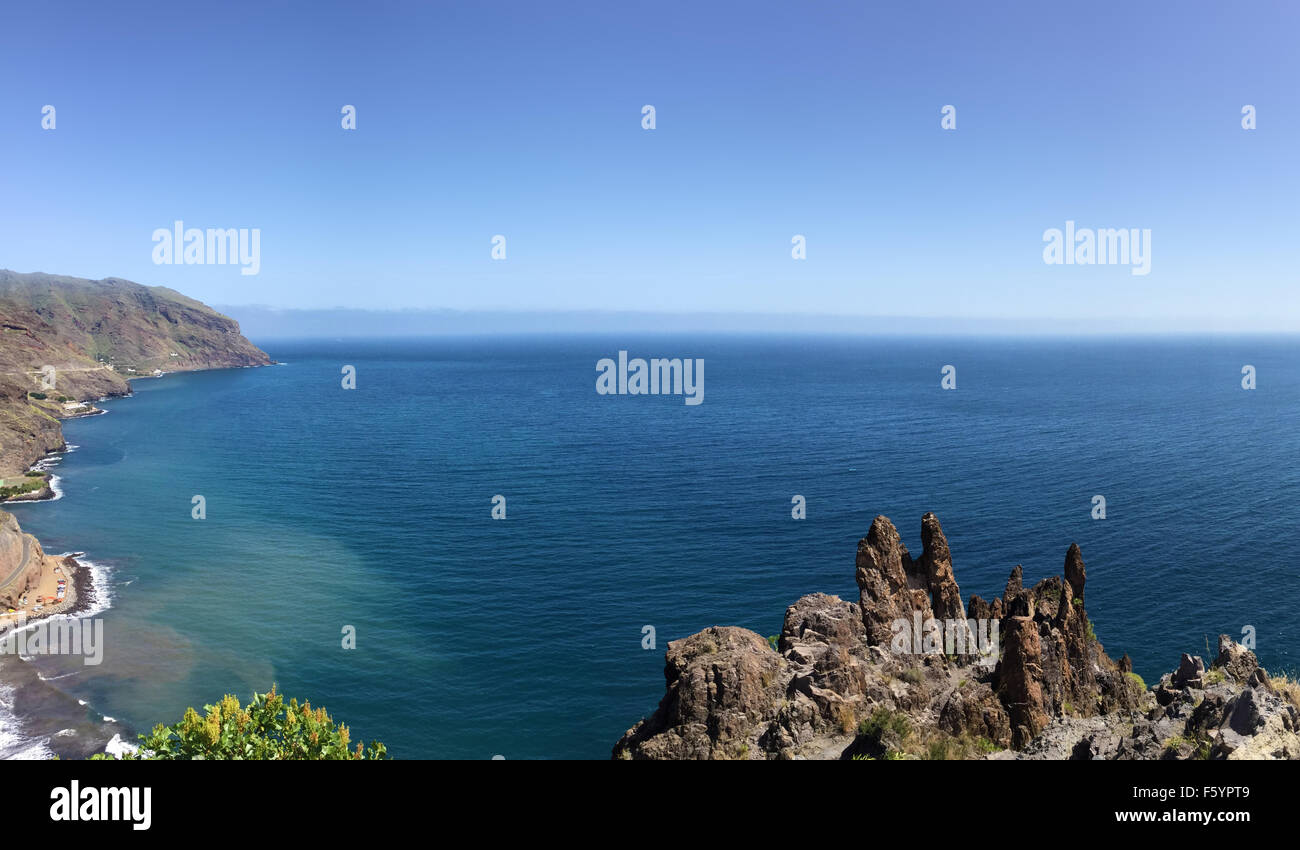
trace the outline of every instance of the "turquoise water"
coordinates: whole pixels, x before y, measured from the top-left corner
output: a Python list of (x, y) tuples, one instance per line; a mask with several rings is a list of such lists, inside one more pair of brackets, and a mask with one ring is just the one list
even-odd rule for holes
[[(33, 703), (18, 715), (108, 715), (133, 732), (179, 717), (185, 707), (270, 687), (323, 704), (359, 738), (383, 740), (397, 757), (598, 758), (662, 696), (665, 643), (713, 624), (737, 624), (771, 635), (799, 595), (822, 590), (855, 599), (854, 548), (877, 512), (890, 516), (916, 550), (922, 513), (936, 511), (949, 537), (963, 594), (998, 595), (1013, 564), (1024, 563), (1027, 582), (1059, 573), (1068, 543), (1079, 542), (1089, 569), (1088, 607), (1099, 636), (1114, 656), (1127, 651), (1148, 682), (1223, 633), (1255, 625), (1263, 662), (1293, 668), (1300, 643), (1296, 570), (1284, 555), (1300, 543), (1296, 422), (1300, 420), (1300, 345), (1294, 340), (961, 341), (653, 336), (636, 339), (599, 337), (308, 342), (256, 340), (284, 366), (183, 374), (136, 382), (134, 397), (104, 403), (109, 414), (64, 424), (71, 451), (57, 468), (64, 499), (12, 509), (49, 551), (85, 551), (112, 587), (103, 665), (40, 658), (43, 682), (23, 686)], [(705, 403), (692, 408), (679, 397), (601, 397), (594, 392), (595, 362), (618, 353), (706, 359)], [(958, 390), (940, 390), (940, 367), (958, 366)], [(1240, 389), (1241, 366), (1257, 367), (1259, 389)], [(793, 494), (807, 497), (807, 520), (789, 518)], [(357, 366), (357, 389), (340, 389), (342, 365)], [(1107, 519), (1090, 518), (1095, 493), (1107, 497)], [(643, 625), (656, 627), (657, 649), (641, 649)], [(507, 519), (490, 518), (495, 494), (507, 498)], [(190, 518), (194, 495), (206, 497), (206, 520)], [(340, 647), (344, 625), (356, 628), (357, 649)], [(47, 748), (103, 732), (82, 727)]]

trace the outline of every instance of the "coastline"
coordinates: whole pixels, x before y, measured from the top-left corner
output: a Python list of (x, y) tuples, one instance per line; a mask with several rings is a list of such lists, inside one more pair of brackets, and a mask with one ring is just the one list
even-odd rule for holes
[[(17, 656), (10, 661), (0, 652), (0, 758), (85, 758), (92, 754), (133, 746), (134, 732), (115, 719), (95, 713), (84, 699), (79, 699), (49, 683), (32, 662)], [(78, 550), (53, 556), (67, 581), (64, 601), (44, 606), (38, 614), (27, 610), (21, 623), (11, 614), (0, 614), (0, 642), (51, 619), (96, 616), (111, 607), (112, 595), (107, 571)], [(58, 484), (60, 477), (49, 470), (61, 463), (63, 456), (80, 447), (62, 440), (62, 421), (104, 415), (109, 411), (99, 407), (59, 418), (61, 445), (43, 453), (29, 465), (29, 471), (46, 472), (43, 488), (0, 501), (0, 511), (8, 505), (55, 501), (64, 495)], [(174, 371), (211, 371), (276, 364), (273, 360), (267, 364), (247, 364)], [(96, 402), (133, 397), (133, 391), (96, 397)], [(59, 708), (26, 709), (29, 703)], [(60, 728), (52, 731), (48, 726), (60, 717)], [(131, 378), (160, 378), (172, 372)]]
[(109, 607), (108, 575), (100, 566), (84, 558), (83, 553), (67, 553), (57, 556), (70, 578), (65, 603), (22, 621), (0, 626), (0, 704), (0, 760), (84, 759), (102, 752), (116, 753), (133, 746), (137, 730), (94, 709), (87, 699), (76, 696), (53, 683), (72, 673), (51, 673), (48, 665), (39, 663), (39, 657), (23, 657), (11, 646), (18, 632), (31, 631), (53, 621), (96, 616)]
[(73, 616), (89, 611), (100, 594), (95, 584), (90, 561), (83, 562), (76, 560), (85, 556), (85, 552), (74, 552), (56, 556), (68, 581), (64, 600), (44, 607), (38, 614), (26, 614), (22, 626), (9, 621), (14, 615), (0, 613), (0, 641), (15, 628), (21, 628), (58, 615)]
[[(36, 490), (0, 499), (0, 510), (6, 504), (21, 504), (51, 501), (55, 501), (63, 497), (63, 493), (59, 486), (60, 477), (51, 470), (61, 463), (64, 456), (75, 450), (78, 446), (65, 443), (59, 447), (49, 451), (33, 462), (25, 474), (44, 473), (44, 486)], [(64, 417), (60, 420), (60, 432), (62, 427), (62, 421), (100, 416), (108, 413), (106, 409), (96, 408), (92, 411)], [(129, 398), (134, 394), (128, 393), (116, 398)], [(100, 397), (100, 402), (108, 399)]]
[(105, 415), (110, 411), (93, 405), (101, 402), (131, 398), (135, 393), (130, 384), (137, 380), (158, 379), (174, 374), (253, 368), (280, 365), (278, 361), (271, 359), (268, 363), (240, 364), (160, 371), (156, 374), (137, 375), (127, 378), (128, 390), (96, 396), (92, 399), (85, 399), (81, 402), (89, 406), (88, 410), (58, 416), (60, 444), (53, 448), (43, 450), (26, 464), (27, 472), (46, 472), (45, 486), (37, 490), (0, 499), (0, 511), (8, 504), (23, 504), (58, 500), (63, 495), (56, 484), (60, 477), (49, 472), (49, 467), (62, 460), (62, 456), (77, 448), (66, 443), (62, 435), (62, 422)]
[(85, 552), (73, 552), (55, 556), (69, 579), (64, 601), (44, 607), (38, 614), (25, 613), (21, 622), (13, 622), (15, 615), (9, 614), (0, 615), (0, 644), (12, 633), (30, 628), (46, 620), (60, 616), (70, 618), (101, 613), (109, 608), (110, 593), (105, 572), (99, 565), (85, 558)]

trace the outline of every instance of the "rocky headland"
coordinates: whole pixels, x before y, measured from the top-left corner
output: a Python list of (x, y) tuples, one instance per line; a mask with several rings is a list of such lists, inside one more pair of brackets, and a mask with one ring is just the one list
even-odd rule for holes
[(41, 483), (21, 480), (39, 459), (64, 447), (60, 420), (96, 413), (94, 401), (130, 394), (130, 379), (177, 371), (267, 365), (271, 358), (243, 337), (236, 322), (203, 304), (164, 287), (150, 287), (112, 277), (97, 281), (38, 273), (22, 274), (0, 269), (0, 480), (12, 496), (15, 489), (38, 490)]
[[(22, 274), (0, 269), (0, 501), (29, 501), (53, 497), (50, 475), (39, 461), (66, 448), (60, 421), (100, 413), (95, 401), (131, 394), (130, 380), (177, 371), (270, 365), (272, 359), (241, 335), (238, 323), (203, 304), (164, 287), (149, 287), (116, 278), (95, 281), (40, 273)], [(22, 532), (12, 514), (0, 513), (0, 615), (12, 609), (31, 618), (74, 609), (77, 582), (70, 583), (64, 604), (38, 603), (53, 592), (54, 575), (86, 577), (71, 558), (61, 559), (45, 554), (34, 537)]]
[[(1178, 667), (1150, 689), (1133, 671), (1128, 655), (1112, 660), (1095, 636), (1085, 608), (1087, 573), (1078, 545), (1069, 546), (1062, 574), (1025, 587), (1022, 566), (1013, 567), (1002, 596), (989, 602), (974, 595), (963, 605), (948, 546), (938, 519), (930, 512), (921, 519), (922, 554), (913, 559), (892, 522), (878, 515), (858, 547), (855, 570), (860, 596), (856, 602), (817, 592), (788, 607), (776, 645), (748, 629), (716, 626), (669, 644), (666, 654), (666, 693), (655, 712), (629, 730), (612, 750), (617, 759), (1300, 759), (1300, 687), (1284, 678), (1271, 679), (1251, 652), (1223, 635), (1210, 667), (1199, 657), (1184, 654)], [(980, 655), (987, 636), (993, 647)]]

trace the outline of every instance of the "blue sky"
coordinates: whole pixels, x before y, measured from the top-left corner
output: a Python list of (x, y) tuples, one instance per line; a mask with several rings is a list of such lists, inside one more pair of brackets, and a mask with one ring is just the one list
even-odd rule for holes
[[(1284, 3), (999, 4), (943, 3), (347, 3), (196, 4), (51, 2), (0, 11), (0, 267), (168, 285), (209, 303), (315, 307), (799, 312), (926, 316), (1120, 318), (1300, 328), (1296, 250), (1300, 186), (1300, 6)], [(154, 265), (151, 233), (179, 219), (194, 227), (258, 227), (261, 231), (261, 273), (245, 277), (233, 266)], [(1048, 266), (1042, 260), (1044, 229), (1080, 226), (1151, 229), (1151, 274), (1139, 278), (1122, 266)], [(807, 260), (790, 259), (792, 235), (807, 236)], [(343, 104), (358, 108), (357, 130), (339, 127)], [(507, 237), (507, 260), (489, 257), (494, 234)], [(1256, 106), (1258, 130), (1240, 128), (1244, 104)], [(957, 107), (957, 130), (939, 128), (945, 104)], [(641, 129), (642, 105), (656, 106), (657, 129)], [(57, 130), (40, 128), (45, 103), (57, 108)]]

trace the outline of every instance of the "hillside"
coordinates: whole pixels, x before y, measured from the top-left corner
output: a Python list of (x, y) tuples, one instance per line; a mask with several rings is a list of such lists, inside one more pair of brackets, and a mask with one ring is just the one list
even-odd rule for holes
[(64, 445), (58, 420), (74, 414), (64, 404), (128, 394), (130, 378), (163, 372), (270, 364), (270, 358), (241, 335), (238, 323), (203, 304), (164, 287), (149, 287), (114, 277), (97, 281), (40, 273), (22, 274), (0, 269), (0, 480), (21, 476), (39, 457)]

